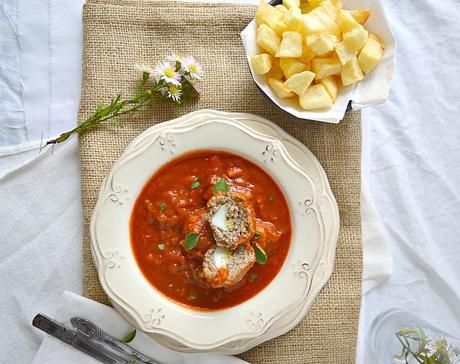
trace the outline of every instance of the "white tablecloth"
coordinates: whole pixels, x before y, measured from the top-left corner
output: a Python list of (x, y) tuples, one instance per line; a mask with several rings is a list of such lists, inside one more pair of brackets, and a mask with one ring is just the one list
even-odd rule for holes
[[(460, 328), (459, 302), (460, 272), (457, 267), (460, 206), (460, 149), (457, 145), (460, 135), (456, 120), (459, 111), (460, 89), (457, 85), (460, 75), (457, 71), (460, 54), (460, 8), (458, 0), (446, 0), (442, 4), (434, 0), (412, 1), (386, 0), (384, 4), (398, 42), (397, 71), (390, 98), (386, 104), (363, 112), (363, 174), (382, 221), (382, 228), (391, 245), (394, 261), (394, 276), (363, 297), (358, 362), (372, 363), (366, 341), (371, 321), (380, 312), (392, 307), (406, 308), (436, 322), (447, 330), (454, 332)], [(64, 290), (80, 291), (81, 212), (79, 190), (78, 158), (75, 139), (57, 148), (53, 156), (48, 153), (37, 155), (36, 142), (42, 136), (53, 136), (74, 126), (80, 83), (65, 75), (79, 73), (81, 25), (79, 16), (82, 0), (57, 1), (5, 0), (0, 4), (0, 148), (0, 196), (4, 202), (0, 215), (0, 284), (6, 294), (1, 295), (2, 313), (0, 320), (5, 334), (0, 342), (0, 362), (29, 363), (43, 337), (30, 329), (30, 320), (37, 311), (52, 313)], [(10, 146), (20, 144), (23, 152), (18, 154), (17, 149)], [(42, 186), (53, 186), (45, 192)], [(58, 201), (61, 209), (54, 208)]]

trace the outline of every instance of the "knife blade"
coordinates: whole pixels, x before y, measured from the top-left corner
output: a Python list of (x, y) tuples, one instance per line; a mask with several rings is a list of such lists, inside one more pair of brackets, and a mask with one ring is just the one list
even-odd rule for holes
[(37, 314), (32, 321), (33, 326), (41, 330), (67, 344), (84, 353), (105, 364), (129, 364), (130, 360), (125, 359), (117, 355), (98, 344), (90, 340), (84, 336), (74, 331), (67, 328), (60, 323), (42, 314)]
[(92, 340), (107, 346), (116, 351), (120, 353), (128, 356), (133, 358), (146, 364), (160, 364), (159, 362), (152, 359), (131, 347), (124, 342), (113, 337), (104, 331), (92, 322), (86, 319), (79, 317), (73, 317), (70, 321), (74, 329), (79, 333)]

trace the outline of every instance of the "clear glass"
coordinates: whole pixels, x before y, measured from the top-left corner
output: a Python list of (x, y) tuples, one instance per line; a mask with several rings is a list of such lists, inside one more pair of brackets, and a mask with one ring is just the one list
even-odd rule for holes
[[(460, 339), (449, 334), (439, 329), (432, 324), (419, 318), (411, 313), (403, 310), (393, 309), (379, 315), (372, 323), (369, 338), (370, 349), (378, 356), (380, 364), (387, 364), (391, 363), (398, 364), (428, 363), (428, 362), (417, 360), (409, 352), (407, 358), (403, 356), (398, 357), (402, 352), (403, 347), (402, 342), (414, 353), (419, 353), (421, 349), (426, 349), (429, 355), (435, 353), (438, 349), (446, 347), (448, 355), (444, 357), (444, 361), (438, 360), (429, 363), (458, 364), (460, 364)], [(411, 329), (411, 331), (403, 331), (404, 337), (399, 337), (400, 341), (398, 340), (397, 333), (405, 329)]]

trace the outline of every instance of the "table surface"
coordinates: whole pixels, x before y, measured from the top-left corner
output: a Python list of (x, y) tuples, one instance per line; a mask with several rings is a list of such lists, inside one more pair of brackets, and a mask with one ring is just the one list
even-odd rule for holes
[[(393, 276), (363, 296), (358, 347), (358, 363), (373, 363), (367, 341), (372, 321), (379, 313), (394, 307), (407, 309), (458, 336), (460, 331), (460, 270), (456, 267), (460, 254), (460, 146), (460, 127), (457, 120), (460, 110), (460, 73), (458, 67), (460, 56), (460, 2), (456, 0), (424, 0), (416, 1), (382, 0), (398, 44), (396, 72), (390, 97), (386, 104), (363, 111), (363, 174), (381, 218), (386, 236), (391, 246), (394, 261)], [(79, 74), (81, 65), (81, 0), (51, 0), (40, 2), (29, 0), (4, 0), (0, 6), (0, 97), (0, 197), (4, 204), (0, 212), (0, 244), (0, 283), (5, 293), (0, 298), (2, 309), (0, 321), (6, 334), (0, 344), (0, 359), (17, 363), (30, 362), (41, 340), (41, 335), (29, 329), (31, 318), (37, 311), (52, 312), (64, 290), (79, 292), (81, 288), (80, 275), (81, 213), (79, 189), (79, 168), (76, 141), (72, 140), (51, 157), (37, 156), (36, 145), (41, 137), (53, 136), (73, 126), (77, 110), (80, 83), (65, 75)], [(42, 186), (53, 186), (51, 191), (42, 191)], [(39, 184), (36, 179), (38, 170), (42, 178)], [(11, 154), (21, 148), (23, 153)]]

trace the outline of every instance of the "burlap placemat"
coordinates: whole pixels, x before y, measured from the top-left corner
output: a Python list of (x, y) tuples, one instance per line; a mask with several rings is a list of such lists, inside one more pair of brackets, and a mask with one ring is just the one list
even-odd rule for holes
[(129, 142), (145, 129), (156, 123), (180, 116), (200, 108), (210, 108), (227, 111), (254, 113), (270, 119), (307, 145), (323, 165), (340, 208), (341, 226), (334, 273), (316, 300), (306, 318), (294, 330), (283, 336), (261, 345), (242, 355), (244, 359), (254, 363), (354, 363), (361, 294), (362, 255), (361, 248), (360, 191), (360, 113), (349, 113), (344, 121), (337, 125), (297, 120), (279, 110), (260, 94), (250, 76), (239, 34), (254, 16), (255, 7), (245, 5), (168, 3), (149, 0), (88, 0), (83, 12), (84, 36), (83, 83), (79, 120), (84, 120), (102, 100), (106, 100), (120, 90), (131, 93), (140, 76), (133, 66), (137, 63), (155, 63), (171, 51), (193, 54), (205, 67), (206, 75), (201, 85), (202, 95), (200, 99), (182, 106), (163, 105), (127, 119), (124, 129), (103, 129), (90, 132), (80, 138), (82, 193), (84, 213), (84, 293), (87, 297), (105, 303), (109, 303), (99, 284), (90, 253), (89, 220), (103, 179)]

